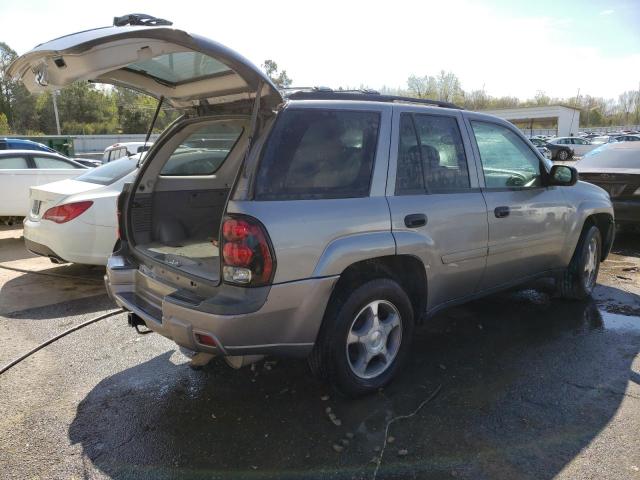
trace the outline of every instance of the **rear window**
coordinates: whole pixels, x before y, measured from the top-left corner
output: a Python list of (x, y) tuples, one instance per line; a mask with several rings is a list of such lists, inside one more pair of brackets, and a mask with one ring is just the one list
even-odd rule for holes
[(261, 160), (256, 183), (255, 195), (258, 200), (348, 198), (368, 196), (380, 122), (380, 114), (376, 112), (352, 111), (331, 111), (311, 109), (288, 109), (281, 114), (271, 134)]
[(119, 180), (136, 169), (137, 161), (127, 158), (116, 160), (90, 170), (74, 179), (76, 180), (103, 185), (109, 185)]
[(241, 135), (244, 129), (245, 120), (230, 120), (228, 121), (219, 121), (203, 126), (186, 138), (175, 150), (165, 164), (161, 172), (163, 176), (186, 176), (209, 175), (213, 174), (221, 167)]
[(198, 52), (176, 52), (158, 56), (154, 58), (130, 64), (125, 68), (160, 80), (164, 83), (168, 83), (174, 85), (222, 74), (230, 73), (231, 69), (226, 65), (218, 60)]

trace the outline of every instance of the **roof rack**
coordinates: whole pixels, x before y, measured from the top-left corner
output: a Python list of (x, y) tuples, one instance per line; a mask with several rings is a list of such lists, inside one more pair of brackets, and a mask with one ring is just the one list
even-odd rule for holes
[(414, 103), (453, 109), (463, 109), (453, 103), (436, 100), (380, 94), (379, 92), (372, 90), (334, 90), (324, 87), (315, 87), (311, 89), (305, 88), (290, 88), (286, 90), (296, 90), (289, 94), (285, 93), (286, 98), (294, 100), (341, 100), (364, 101), (372, 101), (394, 103)]

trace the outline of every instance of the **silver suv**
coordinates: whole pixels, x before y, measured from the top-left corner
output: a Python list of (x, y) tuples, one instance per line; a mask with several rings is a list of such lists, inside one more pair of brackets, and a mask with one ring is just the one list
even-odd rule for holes
[(385, 96), (370, 92), (298, 91), (285, 98), (262, 72), (245, 59), (220, 44), (165, 26), (120, 26), (79, 33), (46, 43), (16, 60), (9, 72), (32, 89), (58, 88), (80, 78), (128, 86), (147, 92), (185, 113), (155, 141), (136, 180), (120, 197), (120, 246), (109, 260), (105, 284), (116, 303), (131, 312), (131, 323), (144, 325), (191, 350), (234, 357), (271, 354), (307, 357), (312, 369), (350, 395), (368, 393), (388, 383), (401, 368), (409, 352), (415, 325), (442, 309), (543, 276), (555, 276), (561, 297), (581, 299), (592, 293), (600, 264), (610, 251), (614, 233), (613, 207), (605, 190), (578, 181), (575, 168), (550, 164), (512, 124), (492, 116), (465, 111), (447, 103)]

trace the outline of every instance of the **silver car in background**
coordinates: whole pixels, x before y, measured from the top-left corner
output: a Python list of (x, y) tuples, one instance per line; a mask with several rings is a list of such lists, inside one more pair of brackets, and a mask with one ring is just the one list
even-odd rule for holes
[(313, 371), (351, 396), (376, 391), (400, 372), (408, 355), (415, 326), (442, 309), (543, 276), (555, 276), (561, 297), (581, 300), (592, 293), (600, 265), (611, 248), (614, 232), (613, 208), (605, 190), (579, 181), (574, 168), (547, 162), (514, 125), (493, 116), (465, 111), (447, 103), (387, 96), (369, 92), (299, 91), (285, 99), (264, 73), (241, 56), (218, 43), (166, 26), (123, 26), (82, 32), (45, 43), (16, 60), (9, 69), (12, 77), (23, 80), (29, 89), (57, 88), (79, 79), (128, 85), (161, 99), (186, 113), (156, 140), (136, 179), (119, 197), (121, 245), (108, 261), (106, 280), (108, 291), (116, 303), (129, 311), (131, 325), (143, 325), (192, 350), (233, 357), (273, 354), (307, 357)]

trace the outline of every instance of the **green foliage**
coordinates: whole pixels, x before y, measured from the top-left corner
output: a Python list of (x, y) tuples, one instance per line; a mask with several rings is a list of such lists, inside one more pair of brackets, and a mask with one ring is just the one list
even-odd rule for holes
[[(157, 108), (158, 101), (156, 99), (129, 89), (119, 88), (115, 87), (114, 93), (117, 109), (118, 122), (120, 126), (121, 133), (141, 133), (147, 131)], [(174, 111), (161, 108), (154, 127), (154, 132), (160, 132), (173, 121), (177, 118), (178, 114)]]
[(286, 70), (279, 71), (277, 63), (270, 59), (266, 59), (262, 65), (262, 68), (275, 85), (280, 88), (284, 88), (288, 87), (292, 84), (292, 80), (287, 74)]
[(9, 126), (7, 118), (5, 114), (0, 112), (0, 135), (6, 135), (10, 133)]

